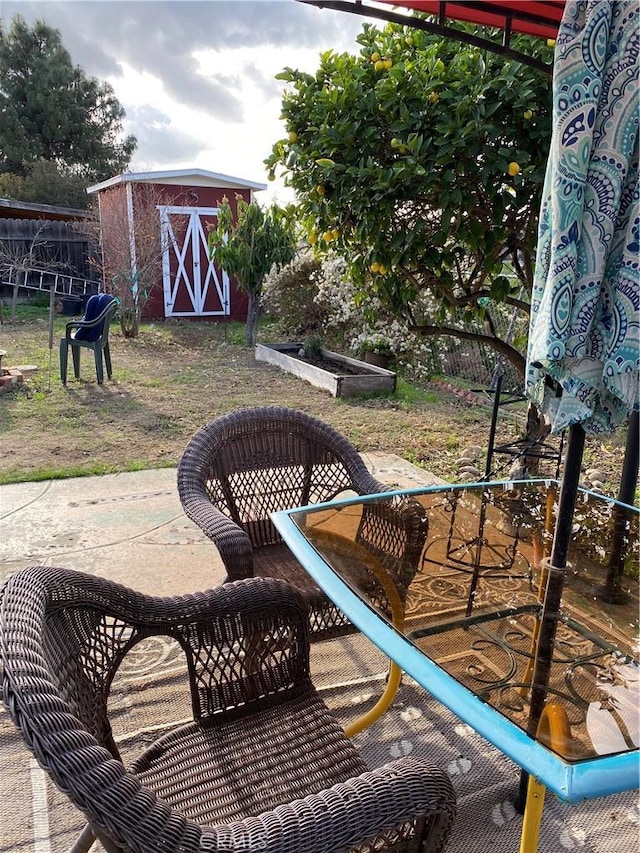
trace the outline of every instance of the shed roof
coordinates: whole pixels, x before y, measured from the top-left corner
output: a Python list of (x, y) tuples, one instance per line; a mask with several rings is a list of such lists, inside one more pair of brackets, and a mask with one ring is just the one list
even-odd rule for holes
[(258, 190), (265, 190), (268, 185), (262, 183), (196, 168), (197, 169), (185, 169), (123, 173), (87, 188), (87, 193), (94, 193), (122, 183), (159, 183), (171, 185), (182, 185), (206, 187), (232, 188)]
[(84, 219), (91, 217), (90, 211), (73, 208), (26, 202), (12, 199), (0, 198), (0, 218), (29, 219), (41, 219), (65, 221)]

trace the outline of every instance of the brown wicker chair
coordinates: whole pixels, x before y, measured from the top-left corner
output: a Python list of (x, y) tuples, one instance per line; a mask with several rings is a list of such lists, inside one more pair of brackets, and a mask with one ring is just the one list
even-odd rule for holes
[[(188, 443), (178, 466), (178, 492), (185, 512), (217, 546), (227, 572), (227, 581), (254, 576), (281, 577), (299, 588), (307, 603), (313, 640), (333, 637), (353, 629), (344, 615), (323, 594), (287, 548), (270, 519), (271, 512), (331, 500), (342, 493), (372, 494), (387, 491), (391, 488), (372, 477), (354, 446), (329, 425), (300, 411), (274, 406), (245, 409), (213, 420), (198, 431)], [(379, 559), (395, 581), (402, 599), (418, 567), (428, 529), (426, 516), (417, 502), (399, 499), (365, 506), (357, 540)]]
[[(102, 578), (64, 569), (38, 567), (17, 571), (0, 592), (0, 642), (3, 696), (12, 718), (43, 769), (90, 821), (74, 851), (87, 850), (96, 834), (107, 851), (220, 851), (259, 850), (271, 853), (337, 853), (341, 851), (442, 851), (455, 813), (454, 793), (446, 774), (425, 762), (406, 757), (370, 772), (315, 691), (309, 677), (309, 638), (305, 607), (300, 595), (288, 584), (271, 579), (255, 579), (226, 584), (207, 592), (170, 598), (152, 598)], [(193, 719), (163, 734), (126, 769), (112, 733), (107, 699), (119, 666), (140, 640), (163, 635), (178, 643), (188, 664)]]

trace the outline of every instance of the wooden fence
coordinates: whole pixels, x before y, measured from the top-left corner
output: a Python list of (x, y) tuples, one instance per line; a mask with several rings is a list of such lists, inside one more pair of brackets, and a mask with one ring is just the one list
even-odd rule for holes
[(16, 266), (42, 268), (58, 272), (64, 272), (83, 279), (98, 280), (99, 276), (95, 266), (91, 262), (91, 258), (96, 256), (98, 249), (91, 239), (84, 224), (79, 222), (67, 221), (0, 218), (0, 283), (5, 283), (8, 269)]

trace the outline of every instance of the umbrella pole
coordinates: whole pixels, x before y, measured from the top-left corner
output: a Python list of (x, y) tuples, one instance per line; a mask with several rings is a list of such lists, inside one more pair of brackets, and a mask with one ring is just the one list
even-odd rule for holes
[[(551, 667), (557, 622), (565, 576), (575, 508), (585, 441), (585, 431), (579, 423), (570, 426), (551, 555), (548, 564), (547, 584), (541, 616), (536, 658), (532, 683), (528, 733), (535, 736), (544, 709)], [(524, 811), (528, 781), (528, 773), (522, 771), (517, 806), (519, 811)]]
[(636, 411), (630, 415), (627, 437), (626, 447), (618, 499), (623, 504), (634, 505), (635, 493), (638, 480), (638, 473), (640, 457), (640, 412)]
[(569, 433), (558, 510), (551, 555), (551, 565), (558, 569), (564, 569), (566, 565), (577, 495), (585, 441), (585, 430), (580, 424), (574, 424), (569, 429)]

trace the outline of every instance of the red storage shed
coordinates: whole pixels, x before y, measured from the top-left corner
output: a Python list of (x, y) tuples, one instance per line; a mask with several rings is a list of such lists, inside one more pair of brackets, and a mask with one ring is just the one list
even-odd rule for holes
[(111, 271), (125, 272), (135, 289), (144, 269), (150, 295), (143, 313), (145, 320), (175, 317), (223, 319), (228, 318), (245, 320), (247, 308), (246, 297), (209, 257), (207, 247), (207, 223), (215, 223), (221, 200), (226, 196), (233, 208), (237, 195), (250, 202), (254, 192), (266, 189), (265, 184), (199, 169), (186, 169), (137, 173), (124, 173), (88, 188), (87, 192), (98, 196), (104, 272), (107, 279)]

